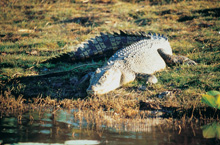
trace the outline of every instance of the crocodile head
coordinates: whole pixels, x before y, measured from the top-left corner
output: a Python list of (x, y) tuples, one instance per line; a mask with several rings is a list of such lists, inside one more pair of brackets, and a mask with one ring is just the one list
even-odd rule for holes
[(121, 72), (118, 68), (112, 67), (105, 67), (103, 68), (98, 68), (92, 75), (90, 80), (90, 84), (87, 90), (87, 93), (90, 95), (99, 95), (104, 94), (116, 89), (117, 88), (121, 86), (120, 84), (121, 78), (122, 73)]

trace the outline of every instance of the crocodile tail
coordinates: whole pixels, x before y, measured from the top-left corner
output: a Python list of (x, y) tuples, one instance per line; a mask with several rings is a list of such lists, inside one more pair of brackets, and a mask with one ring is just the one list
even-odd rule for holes
[(100, 35), (90, 39), (87, 41), (80, 44), (75, 47), (74, 48), (73, 46), (71, 51), (66, 53), (62, 53), (62, 54), (51, 58), (44, 61), (41, 63), (49, 63), (68, 62), (75, 63), (81, 61), (95, 60), (111, 56), (112, 55), (119, 49), (123, 48), (131, 44), (139, 41), (145, 39), (151, 39), (150, 35), (144, 32), (140, 32), (124, 31), (120, 30), (120, 32), (108, 33), (100, 33)]

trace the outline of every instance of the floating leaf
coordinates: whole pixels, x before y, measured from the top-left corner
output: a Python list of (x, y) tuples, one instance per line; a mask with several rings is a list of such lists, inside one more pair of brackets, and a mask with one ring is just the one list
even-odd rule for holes
[(205, 138), (216, 138), (220, 139), (220, 124), (216, 122), (214, 122), (211, 124), (205, 125), (201, 127), (202, 129), (204, 139)]
[(204, 139), (205, 138), (215, 138), (216, 136), (216, 130), (215, 132), (216, 123), (212, 123), (214, 124), (209, 125), (211, 124), (203, 126), (202, 129), (204, 131), (202, 131)]
[(219, 140), (220, 138), (220, 125), (217, 125), (216, 128), (216, 136)]
[(217, 106), (220, 110), (220, 94), (216, 96), (217, 100), (216, 101)]
[(207, 95), (216, 96), (216, 95), (220, 95), (220, 92), (216, 91), (211, 91), (207, 92)]
[(202, 97), (201, 101), (206, 104), (212, 107), (216, 108), (217, 107), (216, 102), (216, 100), (214, 96), (206, 95), (202, 95)]

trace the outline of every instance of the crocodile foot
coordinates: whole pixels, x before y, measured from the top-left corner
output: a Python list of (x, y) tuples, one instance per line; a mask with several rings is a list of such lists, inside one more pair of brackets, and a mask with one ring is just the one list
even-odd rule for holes
[(137, 74), (137, 78), (141, 80), (146, 80), (146, 84), (155, 84), (159, 81), (158, 80), (155, 75), (151, 74)]
[(146, 78), (146, 84), (155, 84), (159, 81), (158, 80), (155, 75), (147, 75)]

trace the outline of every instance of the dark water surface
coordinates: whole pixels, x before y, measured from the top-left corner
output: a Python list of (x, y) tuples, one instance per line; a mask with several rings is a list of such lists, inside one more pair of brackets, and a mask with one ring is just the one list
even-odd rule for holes
[(118, 126), (108, 127), (104, 125), (99, 125), (89, 124), (85, 121), (80, 122), (79, 120), (75, 120), (72, 114), (73, 110), (60, 110), (56, 112), (56, 115), (50, 112), (44, 111), (38, 112), (40, 111), (30, 112), (25, 114), (19, 122), (18, 117), (6, 116), (0, 118), (0, 142), (9, 144), (21, 142), (26, 142), (54, 143), (58, 143), (63, 144), (69, 140), (93, 140), (99, 142), (100, 144), (119, 145), (176, 145), (211, 145), (220, 144), (220, 140), (217, 138), (220, 138), (220, 124), (215, 122), (205, 125), (201, 126), (197, 125), (189, 125), (183, 128), (174, 129), (172, 126), (164, 128), (160, 126), (144, 127), (139, 127), (139, 129), (131, 128), (133, 127), (127, 128), (126, 125), (120, 127)]

